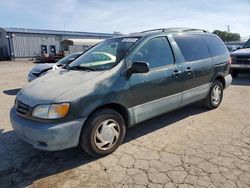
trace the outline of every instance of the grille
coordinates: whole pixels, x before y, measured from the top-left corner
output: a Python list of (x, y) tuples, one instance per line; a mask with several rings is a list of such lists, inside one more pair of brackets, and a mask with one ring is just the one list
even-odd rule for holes
[(232, 58), (232, 63), (239, 64), (250, 64), (250, 56), (237, 56), (234, 58)]
[(16, 99), (15, 104), (15, 108), (17, 112), (21, 115), (23, 115), (23, 116), (27, 114), (30, 108), (29, 106), (21, 102)]

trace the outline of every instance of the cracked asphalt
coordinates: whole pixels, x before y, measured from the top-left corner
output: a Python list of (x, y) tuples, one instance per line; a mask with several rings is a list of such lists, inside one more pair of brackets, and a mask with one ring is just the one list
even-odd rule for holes
[(223, 102), (219, 108), (211, 111), (203, 108), (200, 104), (193, 104), (183, 108), (155, 118), (128, 129), (124, 143), (112, 154), (100, 159), (89, 157), (78, 148), (55, 152), (39, 151), (20, 139), (12, 129), (9, 120), (9, 111), (14, 102), (15, 96), (19, 89), (25, 85), (27, 74), (34, 64), (22, 61), (0, 63), (0, 187), (108, 187), (161, 187), (168, 188), (177, 187), (181, 188), (188, 187), (205, 187), (246, 188), (250, 187), (250, 75), (240, 75), (225, 92)]

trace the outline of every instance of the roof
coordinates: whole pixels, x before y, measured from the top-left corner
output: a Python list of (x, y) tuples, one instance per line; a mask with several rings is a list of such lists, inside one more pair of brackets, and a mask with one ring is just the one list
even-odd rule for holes
[(113, 37), (118, 35), (119, 34), (103, 33), (89, 32), (71, 31), (52, 30), (47, 30), (33, 29), (23, 28), (19, 28), (5, 27), (7, 28), (3, 28), (6, 32), (21, 33), (41, 34), (61, 35), (79, 36), (88, 36), (105, 37)]

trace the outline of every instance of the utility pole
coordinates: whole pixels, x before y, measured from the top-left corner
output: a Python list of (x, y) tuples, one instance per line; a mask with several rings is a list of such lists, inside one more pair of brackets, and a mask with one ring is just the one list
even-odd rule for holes
[(227, 25), (227, 32), (230, 32), (230, 25)]

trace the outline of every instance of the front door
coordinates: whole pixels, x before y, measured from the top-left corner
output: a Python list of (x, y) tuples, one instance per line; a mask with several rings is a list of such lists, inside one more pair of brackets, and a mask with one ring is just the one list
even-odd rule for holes
[(131, 59), (131, 63), (136, 62), (146, 62), (149, 64), (150, 70), (148, 73), (137, 73), (131, 75), (130, 80), (130, 84), (131, 90), (133, 97), (133, 109), (135, 117), (135, 122), (137, 123), (155, 116), (159, 115), (168, 111), (179, 107), (181, 101), (182, 95), (182, 83), (180, 79), (180, 73), (179, 66), (175, 64), (173, 55), (172, 50), (166, 37), (157, 37), (148, 40), (135, 52)]

